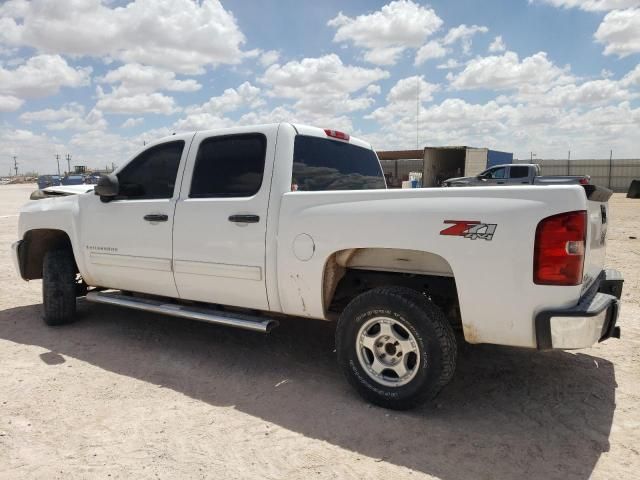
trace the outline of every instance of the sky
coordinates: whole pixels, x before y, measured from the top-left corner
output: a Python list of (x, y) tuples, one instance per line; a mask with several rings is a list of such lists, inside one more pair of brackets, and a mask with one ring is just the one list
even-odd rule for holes
[(567, 158), (609, 158), (640, 157), (640, 0), (517, 0), (395, 1), (207, 0), (0, 0), (0, 175), (7, 175), (16, 155), (20, 172), (56, 173), (56, 156), (72, 155), (72, 164), (100, 167), (123, 164), (147, 142), (177, 132), (287, 121), (341, 130), (369, 141), (378, 150), (445, 145), (468, 145), (512, 152), (519, 158)]

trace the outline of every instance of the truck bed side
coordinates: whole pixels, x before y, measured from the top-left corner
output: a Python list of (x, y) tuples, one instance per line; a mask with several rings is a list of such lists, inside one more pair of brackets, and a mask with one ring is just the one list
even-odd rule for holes
[[(386, 257), (382, 253), (391, 251), (407, 272), (420, 273), (421, 266), (413, 261), (410, 252), (428, 252), (445, 276), (448, 268), (456, 283), (465, 337), (471, 343), (491, 343), (536, 347), (533, 316), (541, 308), (573, 306), (580, 297), (582, 286), (546, 286), (533, 284), (533, 254), (536, 226), (541, 219), (559, 213), (574, 210), (587, 210), (587, 201), (584, 189), (578, 186), (551, 186), (543, 188), (522, 186), (501, 188), (479, 187), (471, 188), (333, 192), (291, 192), (283, 195), (280, 210), (277, 249), (278, 260), (277, 279), (281, 305), (284, 313), (320, 318), (326, 318), (326, 301), (322, 296), (326, 262), (336, 253), (354, 249), (371, 249), (373, 259)], [(442, 233), (456, 222), (478, 222), (495, 229), (492, 238), (468, 238)], [(371, 269), (384, 270), (384, 266), (372, 261)]]

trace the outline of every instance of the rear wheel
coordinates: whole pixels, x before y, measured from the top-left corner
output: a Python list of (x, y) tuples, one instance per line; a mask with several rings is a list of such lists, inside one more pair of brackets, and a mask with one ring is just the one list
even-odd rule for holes
[(75, 261), (71, 249), (58, 249), (48, 251), (45, 255), (43, 262), (43, 318), (46, 325), (54, 326), (72, 322), (76, 312), (76, 293), (77, 289)]
[(452, 377), (455, 370), (457, 352), (455, 338), (451, 327), (442, 312), (427, 298), (414, 290), (398, 287), (382, 287), (363, 293), (350, 302), (339, 319), (336, 334), (336, 348), (339, 362), (348, 380), (364, 398), (375, 404), (391, 409), (409, 409), (436, 396)]

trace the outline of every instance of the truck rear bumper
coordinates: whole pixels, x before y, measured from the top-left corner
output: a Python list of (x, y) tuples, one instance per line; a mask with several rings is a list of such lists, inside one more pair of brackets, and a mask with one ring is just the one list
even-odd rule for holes
[(580, 299), (577, 305), (571, 308), (546, 310), (540, 312), (536, 315), (535, 322), (536, 337), (538, 349), (571, 349), (586, 348), (611, 337), (620, 338), (620, 329), (616, 324), (619, 311), (623, 280), (622, 275), (617, 270), (604, 270), (599, 278), (594, 284)]

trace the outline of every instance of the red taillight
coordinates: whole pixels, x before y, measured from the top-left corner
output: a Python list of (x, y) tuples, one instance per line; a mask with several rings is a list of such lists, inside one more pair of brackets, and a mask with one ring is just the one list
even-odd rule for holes
[(545, 218), (537, 225), (535, 241), (533, 277), (534, 283), (544, 285), (578, 285), (582, 283), (587, 220), (587, 211), (575, 211), (560, 214)]
[(349, 135), (343, 132), (338, 131), (329, 129), (324, 129), (325, 132), (327, 136), (347, 141), (349, 141), (350, 137)]
[(585, 185), (589, 184), (589, 178), (585, 177), (583, 178), (581, 178), (579, 182), (581, 185)]

